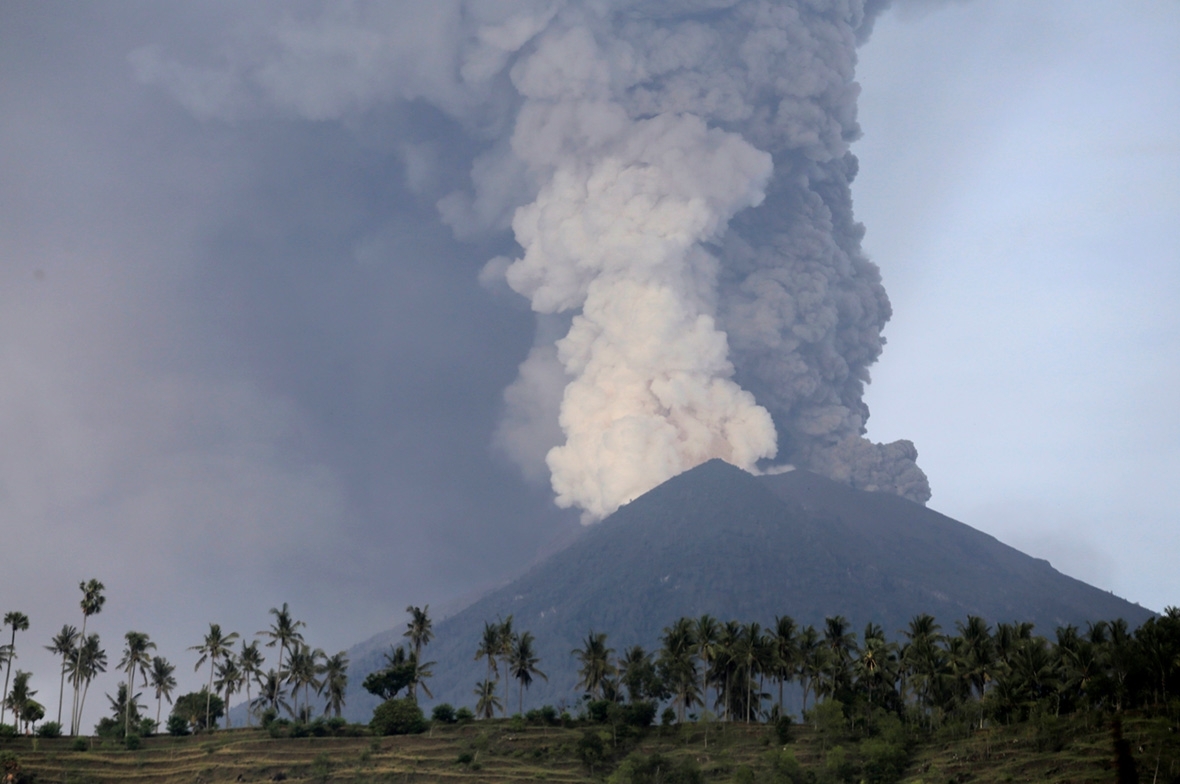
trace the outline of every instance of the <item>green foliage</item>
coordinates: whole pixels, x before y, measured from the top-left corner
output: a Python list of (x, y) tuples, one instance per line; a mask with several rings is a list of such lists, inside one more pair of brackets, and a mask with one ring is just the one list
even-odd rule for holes
[(90, 742), (88, 738), (82, 737), (77, 737), (71, 745), (71, 750), (80, 752), (90, 751)]
[(138, 750), (141, 746), (141, 737), (137, 734), (133, 733), (128, 735), (124, 739), (124, 744), (126, 749), (131, 751)]
[(778, 752), (773, 752), (770, 756), (770, 781), (774, 784), (805, 784), (809, 778), (798, 761), (792, 749), (785, 749)]
[(454, 724), (457, 720), (455, 710), (449, 703), (442, 703), (435, 706), (432, 711), (432, 721), (444, 724)]
[(474, 755), (470, 752), (461, 752), (456, 759), (457, 764), (466, 765), (470, 765), (474, 760)]
[(473, 711), (470, 708), (463, 706), (458, 709), (455, 714), (456, 722), (460, 724), (467, 724), (473, 722), (475, 718)]
[(782, 715), (777, 718), (774, 723), (774, 730), (776, 739), (780, 745), (784, 745), (790, 742), (791, 736), (792, 718), (787, 715)]
[(7, 724), (0, 724), (0, 738), (13, 738), (17, 736), (17, 730), (15, 726)]
[(668, 758), (657, 752), (649, 756), (637, 753), (628, 756), (618, 768), (608, 779), (608, 784), (701, 784), (704, 779), (699, 765), (690, 757)]
[(859, 752), (862, 762), (861, 779), (868, 784), (891, 784), (901, 779), (910, 760), (909, 750), (905, 747), (878, 737), (865, 739), (860, 743)]
[(218, 719), (224, 715), (224, 702), (218, 695), (209, 693), (207, 689), (203, 687), (199, 692), (191, 692), (176, 698), (170, 716), (177, 716), (183, 718), (193, 730), (201, 730), (206, 729), (206, 706), (208, 701), (210, 718), (215, 726)]
[(673, 725), (676, 721), (676, 711), (670, 707), (664, 709), (661, 715), (661, 724), (666, 727)]
[(384, 735), (417, 734), (425, 732), (428, 726), (421, 708), (411, 699), (407, 698), (387, 700), (377, 707), (369, 726), (375, 734)]
[(589, 729), (583, 733), (576, 746), (576, 754), (584, 766), (593, 773), (597, 769), (603, 766), (609, 759), (607, 744), (609, 737), (604, 739), (599, 731), (594, 729)]
[(61, 724), (55, 721), (46, 722), (37, 727), (36, 733), (37, 737), (44, 738), (57, 738), (62, 736), (62, 728)]
[(168, 734), (174, 737), (187, 736), (190, 732), (190, 725), (188, 719), (174, 713), (167, 719), (166, 727)]

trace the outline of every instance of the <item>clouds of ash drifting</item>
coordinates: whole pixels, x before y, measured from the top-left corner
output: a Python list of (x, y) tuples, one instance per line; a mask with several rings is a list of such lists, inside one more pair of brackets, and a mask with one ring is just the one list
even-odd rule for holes
[(511, 230), (519, 251), (488, 263), (483, 279), (504, 281), (539, 313), (538, 342), (507, 391), (498, 442), (530, 474), (549, 473), (559, 503), (598, 518), (676, 473), (715, 456), (752, 470), (772, 459), (924, 502), (930, 492), (911, 443), (874, 444), (863, 438), (868, 412), (861, 398), (891, 310), (876, 267), (860, 252), (861, 229), (852, 216), (849, 186), (857, 168), (848, 146), (857, 137), (855, 51), (883, 3), (732, 0), (665, 2), (469, 2), (348, 5), (244, 35), (218, 65), (184, 65), (159, 48), (143, 48), (132, 57), (141, 79), (166, 86), (196, 115), (231, 119), (273, 109), (311, 120), (344, 120), (386, 105), (427, 102), (464, 127), (463, 150), (409, 150), (407, 160), (428, 168), (431, 155), (471, 158), (470, 183), (438, 200), (440, 216), (463, 239)]

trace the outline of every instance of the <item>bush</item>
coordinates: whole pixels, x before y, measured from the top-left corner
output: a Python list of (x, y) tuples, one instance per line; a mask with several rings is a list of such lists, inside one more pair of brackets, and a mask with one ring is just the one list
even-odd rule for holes
[(868, 784), (890, 784), (901, 778), (909, 762), (909, 754), (904, 746), (900, 746), (881, 738), (869, 738), (860, 743), (860, 753), (863, 760), (862, 767), (862, 778)]
[(148, 718), (142, 718), (138, 725), (138, 734), (142, 737), (150, 737), (156, 734), (158, 726), (158, 724), (155, 720)]
[(676, 723), (676, 713), (670, 706), (663, 711), (661, 715), (661, 722), (663, 726), (670, 726)]
[(269, 729), (271, 724), (278, 719), (278, 712), (273, 708), (266, 708), (260, 715), (260, 721), (262, 729)]
[(139, 735), (133, 733), (127, 735), (124, 740), (125, 748), (132, 751), (137, 750), (141, 747), (141, 739)]
[(174, 714), (168, 718), (166, 725), (167, 732), (174, 737), (179, 737), (188, 735), (190, 731), (188, 720), (181, 716)]
[(433, 707), (432, 716), (432, 721), (444, 724), (454, 724), (457, 720), (455, 710), (449, 703), (442, 703)]
[(13, 738), (17, 736), (17, 730), (15, 726), (7, 724), (0, 724), (0, 738)]
[(43, 723), (37, 728), (36, 733), (37, 737), (44, 738), (57, 738), (62, 736), (62, 727), (60, 723), (51, 721)]
[(628, 725), (641, 728), (646, 728), (651, 726), (654, 721), (657, 710), (657, 706), (654, 702), (640, 701), (625, 706), (623, 712), (624, 720)]
[(791, 741), (791, 732), (792, 720), (790, 716), (786, 715), (782, 715), (776, 719), (774, 727), (775, 733), (779, 744), (784, 745)]
[(88, 738), (82, 737), (77, 737), (71, 745), (72, 750), (80, 752), (87, 751), (90, 749), (90, 742)]
[(674, 761), (655, 752), (649, 757), (636, 753), (628, 757), (611, 777), (611, 781), (620, 784), (701, 784), (703, 777), (700, 767), (692, 758), (684, 757)]
[(420, 707), (411, 698), (389, 699), (375, 709), (370, 725), (373, 732), (380, 735), (419, 734), (426, 731), (427, 723)]
[(475, 716), (473, 712), (470, 708), (463, 706), (458, 709), (455, 714), (456, 722), (460, 724), (467, 724), (472, 722), (475, 720)]

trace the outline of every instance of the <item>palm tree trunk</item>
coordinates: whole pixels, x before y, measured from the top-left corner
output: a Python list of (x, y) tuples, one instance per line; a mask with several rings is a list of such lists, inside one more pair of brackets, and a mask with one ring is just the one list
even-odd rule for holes
[(71, 736), (75, 735), (77, 730), (77, 726), (80, 722), (79, 711), (79, 694), (78, 696), (80, 662), (82, 653), (82, 648), (85, 642), (85, 636), (88, 617), (84, 611), (84, 620), (82, 630), (78, 640), (78, 645), (75, 662), (74, 689), (71, 718), (71, 728), (70, 732)]
[(57, 716), (57, 721), (60, 730), (61, 716), (64, 700), (64, 679), (66, 671), (66, 660), (63, 655), (63, 662), (60, 675), (59, 696), (59, 706)]

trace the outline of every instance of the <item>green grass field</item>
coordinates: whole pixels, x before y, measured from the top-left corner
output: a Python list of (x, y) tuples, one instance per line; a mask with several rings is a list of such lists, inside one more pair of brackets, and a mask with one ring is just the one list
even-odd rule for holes
[[(884, 748), (880, 739), (863, 740), (806, 727), (792, 727), (790, 742), (781, 746), (771, 727), (756, 725), (691, 724), (618, 737), (609, 726), (525, 727), (503, 720), (437, 727), (427, 734), (414, 736), (273, 738), (262, 730), (232, 730), (182, 738), (160, 737), (146, 738), (133, 752), (112, 741), (94, 741), (89, 750), (75, 750), (73, 739), (11, 739), (0, 741), (0, 751), (16, 754), (24, 780), (48, 784), (184, 783), (259, 782), (589, 782), (611, 780), (621, 782), (789, 782), (793, 784), (896, 781), (946, 784), (966, 782), (1116, 782), (1114, 743), (1109, 720), (1073, 717), (957, 734), (944, 730), (913, 745), (899, 770), (888, 772), (872, 765)], [(1158, 784), (1180, 781), (1180, 731), (1174, 718), (1127, 716), (1121, 728), (1136, 765), (1140, 782)]]

